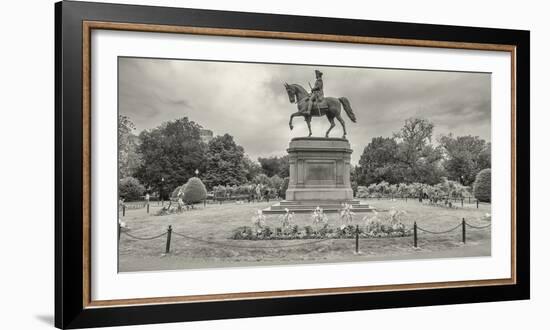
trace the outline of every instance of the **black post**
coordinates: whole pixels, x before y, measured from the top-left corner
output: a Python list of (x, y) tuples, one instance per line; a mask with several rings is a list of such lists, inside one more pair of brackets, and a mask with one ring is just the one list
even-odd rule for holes
[(149, 210), (150, 207), (148, 202), (147, 205), (147, 213), (149, 213), (150, 209)]
[(118, 241), (120, 241), (121, 231), (120, 221), (119, 223), (118, 221), (117, 225), (118, 231), (117, 233), (118, 237)]
[(167, 231), (167, 236), (166, 249), (165, 253), (168, 254), (170, 251), (171, 236), (172, 232), (172, 227), (170, 224)]
[(466, 219), (462, 218), (462, 241), (464, 245), (466, 242), (466, 225), (465, 220)]
[(415, 221), (414, 224), (413, 229), (414, 243), (414, 247), (417, 248), (417, 225)]
[(126, 205), (124, 203), (122, 207), (123, 210), (122, 215), (125, 216)]
[(479, 200), (476, 199), (476, 208), (479, 208)]
[(357, 255), (359, 252), (359, 230), (358, 225), (356, 225), (356, 229), (355, 246), (355, 251)]

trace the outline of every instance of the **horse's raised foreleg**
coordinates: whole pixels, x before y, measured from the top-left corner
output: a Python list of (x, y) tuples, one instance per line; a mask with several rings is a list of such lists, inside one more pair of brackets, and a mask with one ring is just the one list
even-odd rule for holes
[(336, 118), (341, 123), (343, 130), (344, 134), (343, 135), (344, 140), (346, 137), (346, 133), (347, 135), (345, 123), (343, 119), (339, 114)]
[(327, 116), (328, 121), (329, 119), (330, 125), (330, 126), (326, 133), (326, 136), (328, 139), (330, 131), (335, 127), (334, 117), (331, 117)]
[(292, 131), (293, 127), (293, 123), (292, 125), (293, 119), (296, 116), (300, 116), (303, 114), (300, 112), (296, 112), (290, 115), (289, 126)]

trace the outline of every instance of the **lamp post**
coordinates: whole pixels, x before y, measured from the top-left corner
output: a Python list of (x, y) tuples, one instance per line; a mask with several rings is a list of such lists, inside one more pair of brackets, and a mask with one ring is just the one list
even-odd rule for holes
[(163, 189), (164, 183), (164, 177), (162, 177), (161, 180), (161, 188), (159, 193), (160, 195), (161, 201), (161, 205), (164, 206), (163, 190), (165, 189)]

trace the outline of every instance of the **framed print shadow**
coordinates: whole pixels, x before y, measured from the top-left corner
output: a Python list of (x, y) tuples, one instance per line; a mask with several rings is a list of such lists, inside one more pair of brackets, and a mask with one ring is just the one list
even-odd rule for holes
[(55, 325), (61, 329), (327, 312), (529, 299), (529, 69), (529, 31), (186, 9), (62, 1), (55, 5), (56, 94), (56, 224), (55, 252), (56, 258)]

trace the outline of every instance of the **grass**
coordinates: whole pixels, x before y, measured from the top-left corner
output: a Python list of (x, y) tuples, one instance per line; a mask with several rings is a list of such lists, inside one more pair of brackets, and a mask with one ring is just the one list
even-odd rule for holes
[[(142, 237), (151, 237), (166, 231), (168, 225), (172, 225), (174, 232), (217, 243), (211, 243), (188, 239), (177, 235), (172, 235), (170, 254), (164, 255), (167, 236), (152, 240), (135, 240), (122, 233), (119, 245), (119, 271), (127, 271), (260, 265), (377, 260), (478, 256), (490, 256), (490, 227), (486, 229), (475, 229), (467, 228), (467, 245), (462, 244), (461, 227), (450, 233), (436, 235), (418, 231), (418, 249), (413, 248), (412, 237), (382, 238), (360, 239), (360, 255), (354, 255), (355, 239), (333, 239), (320, 242), (309, 240), (269, 240), (251, 241), (233, 240), (229, 238), (234, 229), (241, 226), (251, 226), (255, 210), (266, 208), (272, 203), (265, 203), (238, 204), (232, 203), (220, 204), (210, 204), (205, 208), (201, 205), (192, 210), (177, 214), (162, 216), (153, 216), (161, 207), (151, 203), (150, 215), (146, 213), (146, 209), (126, 210), (126, 216), (121, 219), (129, 226), (131, 235)], [(490, 204), (480, 204), (478, 210), (474, 204), (465, 204), (463, 208), (445, 208), (423, 204), (415, 200), (402, 201), (374, 200), (362, 201), (374, 206), (380, 213), (382, 218), (387, 217), (387, 211), (393, 208), (407, 212), (399, 218), (408, 228), (412, 228), (414, 221), (421, 228), (431, 231), (443, 231), (458, 225), (464, 217), (472, 225), (482, 226), (489, 223), (481, 218), (490, 211)], [(293, 222), (301, 227), (311, 224), (310, 214), (296, 214)], [(268, 225), (273, 229), (281, 226), (280, 215), (266, 215)], [(354, 216), (354, 224), (365, 226), (364, 216), (371, 217), (372, 213), (359, 213)], [(337, 214), (328, 214), (330, 225), (335, 227), (341, 224)], [(302, 242), (312, 243), (296, 246), (288, 246)]]

